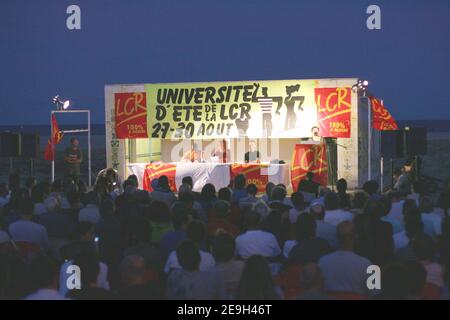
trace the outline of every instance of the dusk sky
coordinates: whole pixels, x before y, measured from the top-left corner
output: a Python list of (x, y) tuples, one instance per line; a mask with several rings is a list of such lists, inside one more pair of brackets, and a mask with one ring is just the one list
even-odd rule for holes
[[(270, 1), (262, 0), (183, 0), (177, 1), (129, 0), (0, 0), (0, 125), (43, 124), (48, 123), (52, 96), (58, 94), (71, 100), (74, 108), (90, 108), (93, 112), (93, 123), (104, 123), (104, 84), (233, 80), (260, 80), (356, 77), (369, 80), (371, 92), (380, 97), (396, 119), (450, 119), (450, 0), (413, 1), (315, 0)], [(81, 7), (81, 30), (69, 31), (66, 26), (66, 9), (71, 3)], [(366, 9), (371, 3), (381, 7), (381, 30), (368, 30), (366, 26)]]

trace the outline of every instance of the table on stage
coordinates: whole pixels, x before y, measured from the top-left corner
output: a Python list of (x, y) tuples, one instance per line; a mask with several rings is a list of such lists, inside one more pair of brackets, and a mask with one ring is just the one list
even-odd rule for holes
[(137, 176), (141, 188), (151, 191), (151, 181), (162, 175), (166, 175), (173, 190), (177, 190), (181, 184), (183, 177), (191, 176), (194, 182), (193, 191), (200, 192), (205, 184), (210, 183), (214, 185), (217, 190), (228, 186), (235, 176), (242, 174), (246, 175), (247, 184), (253, 183), (257, 185), (259, 192), (264, 192), (265, 185), (269, 182), (276, 184), (282, 183), (287, 186), (290, 184), (289, 169), (289, 164), (253, 163), (208, 163), (174, 162), (168, 163), (158, 162), (154, 162), (149, 164), (143, 163), (133, 163), (128, 165), (129, 171)]

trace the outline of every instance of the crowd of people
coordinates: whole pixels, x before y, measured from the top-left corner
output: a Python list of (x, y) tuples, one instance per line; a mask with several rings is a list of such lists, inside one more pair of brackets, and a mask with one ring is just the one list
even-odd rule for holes
[[(410, 193), (396, 190), (381, 194), (376, 181), (368, 181), (358, 190), (349, 194), (345, 179), (339, 179), (335, 191), (315, 184), (312, 173), (299, 187), (299, 191), (288, 195), (286, 186), (267, 183), (264, 195), (260, 195), (255, 184), (247, 184), (244, 175), (237, 176), (230, 187), (218, 190), (211, 184), (206, 184), (200, 193), (192, 192), (193, 179), (185, 176), (176, 193), (170, 187), (166, 175), (151, 182), (151, 191), (140, 189), (136, 175), (129, 176), (122, 184), (113, 169), (103, 171), (91, 191), (83, 183), (70, 181), (38, 182), (29, 177), (23, 186), (19, 176), (12, 173), (8, 184), (0, 184), (0, 299), (255, 299), (449, 299), (450, 273), (450, 189), (436, 198), (421, 193), (417, 185)], [(367, 286), (368, 268), (374, 264), (381, 269), (381, 288), (371, 288)]]

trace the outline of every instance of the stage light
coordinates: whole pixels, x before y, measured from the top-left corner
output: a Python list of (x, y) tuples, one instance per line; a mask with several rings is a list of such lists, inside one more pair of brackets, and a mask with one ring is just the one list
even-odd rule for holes
[(64, 110), (68, 109), (70, 105), (70, 101), (68, 100), (60, 100), (62, 99), (58, 96), (60, 95), (57, 95), (53, 97), (51, 101), (52, 101), (52, 103), (56, 105), (57, 110)]
[(370, 81), (364, 80), (359, 79), (356, 84), (355, 83), (352, 87), (352, 90), (355, 92), (362, 92), (364, 96), (366, 93), (366, 91)]
[(64, 101), (63, 108), (64, 110), (68, 108), (70, 104), (70, 102), (71, 101), (68, 100)]

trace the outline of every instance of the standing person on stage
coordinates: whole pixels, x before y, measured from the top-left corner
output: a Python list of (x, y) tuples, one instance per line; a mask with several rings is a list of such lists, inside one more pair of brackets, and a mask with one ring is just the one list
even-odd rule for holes
[(259, 163), (260, 161), (260, 153), (258, 149), (257, 151), (257, 147), (256, 140), (250, 140), (249, 142), (249, 146), (250, 150), (249, 151), (245, 153), (244, 160), (245, 163)]
[(396, 168), (394, 171), (394, 181), (395, 181), (393, 189), (397, 191), (399, 191), (405, 194), (410, 194), (411, 192), (411, 183), (409, 175), (407, 171), (408, 166), (404, 166), (402, 169)]
[(217, 158), (219, 163), (225, 163), (229, 162), (229, 154), (227, 146), (227, 143), (225, 139), (217, 141), (216, 146), (212, 153), (211, 152), (211, 157)]
[(73, 136), (70, 141), (71, 145), (65, 149), (64, 154), (64, 160), (66, 167), (66, 171), (65, 173), (66, 177), (72, 180), (77, 183), (79, 181), (80, 171), (80, 165), (83, 160), (83, 156), (82, 152), (79, 148), (79, 140)]
[(204, 155), (203, 151), (200, 150), (197, 143), (193, 143), (191, 146), (191, 149), (184, 154), (182, 158), (183, 161), (192, 162), (203, 162), (204, 160)]

